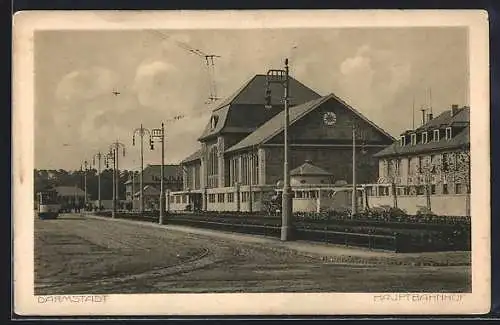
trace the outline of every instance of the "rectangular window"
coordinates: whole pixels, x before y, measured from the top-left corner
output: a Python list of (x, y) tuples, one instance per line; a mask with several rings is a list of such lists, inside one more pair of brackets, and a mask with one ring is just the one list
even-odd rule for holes
[(219, 203), (223, 203), (224, 201), (224, 193), (219, 193), (218, 196), (218, 201)]
[(461, 184), (455, 184), (455, 194), (463, 194), (462, 192), (462, 188)]
[(447, 127), (445, 133), (446, 131), (446, 140), (450, 140), (452, 137), (452, 131), (451, 127)]
[(443, 184), (442, 193), (444, 194), (448, 194), (448, 186), (447, 184)]
[(440, 130), (434, 130), (433, 133), (433, 140), (434, 142), (438, 142), (440, 139)]
[(400, 144), (401, 146), (405, 146), (406, 144), (406, 138), (405, 136), (401, 136), (400, 140)]
[(436, 185), (435, 184), (431, 184), (431, 194), (436, 194)]
[(182, 202), (183, 204), (187, 203), (187, 196), (183, 195), (182, 196)]
[(248, 192), (242, 192), (241, 195), (242, 199), (240, 200), (243, 202), (247, 202), (248, 198)]
[(428, 142), (428, 134), (427, 132), (423, 132), (422, 134), (421, 143), (425, 144), (426, 143)]
[(208, 200), (209, 198), (209, 203), (215, 203), (215, 194), (209, 194)]
[(411, 144), (414, 145), (416, 144), (416, 134), (411, 134)]
[(227, 202), (231, 203), (234, 202), (234, 193), (227, 193)]

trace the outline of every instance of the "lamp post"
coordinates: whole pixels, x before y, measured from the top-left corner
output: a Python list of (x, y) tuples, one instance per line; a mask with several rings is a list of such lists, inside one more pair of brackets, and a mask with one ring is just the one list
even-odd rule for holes
[(109, 149), (114, 151), (114, 162), (116, 167), (114, 172), (115, 176), (115, 197), (114, 210), (116, 214), (116, 206), (119, 201), (119, 187), (120, 181), (119, 160), (119, 152), (121, 148), (122, 150), (123, 157), (125, 157), (125, 145), (117, 140), (111, 144)]
[(285, 59), (285, 65), (284, 69), (280, 69), (278, 70), (272, 69), (267, 72), (266, 79), (267, 83), (266, 88), (266, 103), (265, 108), (271, 108), (271, 93), (270, 84), (275, 83), (282, 85), (284, 88), (284, 130), (284, 178), (282, 200), (282, 215), (281, 238), (282, 241), (286, 241), (291, 239), (292, 231), (293, 227), (292, 222), (292, 196), (290, 184), (289, 153), (289, 117), (289, 72), (288, 59)]
[(115, 195), (116, 197), (115, 190), (116, 192), (115, 181), (115, 175), (116, 177), (115, 168), (116, 170), (115, 164), (116, 158), (115, 160), (116, 154), (114, 149), (110, 149), (109, 153), (106, 156), (105, 163), (106, 161), (106, 168), (109, 168), (109, 165), (110, 161), (113, 165), (112, 170), (112, 218), (115, 218), (116, 208)]
[(154, 147), (152, 140), (157, 139), (161, 144), (161, 170), (160, 179), (161, 177), (160, 184), (160, 207), (159, 224), (163, 224), (164, 222), (165, 199), (164, 184), (164, 153), (165, 141), (164, 122), (161, 123), (161, 128), (156, 128), (152, 129), (151, 134), (151, 148), (153, 151)]
[(120, 173), (119, 156), (120, 149), (122, 149), (124, 158), (125, 156), (125, 145), (117, 140), (111, 144), (109, 149), (112, 153), (113, 159), (113, 168), (114, 166), (113, 175), (114, 182), (113, 187), (113, 218), (116, 213), (116, 209), (117, 201), (119, 200), (120, 196), (119, 192), (120, 188)]
[(144, 211), (144, 197), (143, 193), (144, 189), (143, 178), (144, 153), (143, 144), (144, 136), (148, 134), (149, 138), (150, 144), (152, 144), (151, 132), (148, 129), (144, 128), (142, 124), (141, 124), (140, 128), (135, 129), (133, 132), (133, 136), (132, 143), (134, 147), (135, 145), (135, 139), (136, 135), (140, 135), (140, 158), (141, 162), (140, 175), (140, 209), (141, 215)]
[(96, 167), (96, 160), (97, 162), (98, 182), (98, 210), (100, 210), (101, 206), (101, 161), (104, 157), (105, 158), (100, 151), (98, 153), (94, 155), (92, 159), (92, 163), (93, 167)]
[(85, 193), (84, 202), (84, 211), (87, 206), (87, 186), (87, 179), (88, 163), (86, 159), (83, 164), (84, 168), (84, 195)]
[(87, 204), (87, 175), (88, 163), (86, 160), (81, 164), (80, 169), (81, 173), (83, 173), (83, 177), (84, 183), (83, 185), (84, 189), (84, 201), (83, 199), (84, 207), (85, 208)]
[(131, 198), (132, 202), (132, 207), (135, 212), (134, 204), (135, 198), (135, 170), (133, 170), (132, 173), (132, 182), (131, 186), (132, 190)]
[(356, 178), (356, 127), (354, 123), (352, 126), (352, 187), (353, 185), (352, 194), (352, 210), (351, 217), (354, 218), (354, 217), (357, 212), (357, 199)]

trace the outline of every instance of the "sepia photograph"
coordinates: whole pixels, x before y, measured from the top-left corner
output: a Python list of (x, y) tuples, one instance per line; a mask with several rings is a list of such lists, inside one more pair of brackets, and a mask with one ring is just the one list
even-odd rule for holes
[(473, 313), (489, 311), (489, 124), (487, 16), (484, 12), (352, 12), (320, 11), (222, 12), (21, 13), (14, 18), (14, 197), (14, 264), (16, 304), (28, 314), (74, 315), (171, 314), (262, 314)]

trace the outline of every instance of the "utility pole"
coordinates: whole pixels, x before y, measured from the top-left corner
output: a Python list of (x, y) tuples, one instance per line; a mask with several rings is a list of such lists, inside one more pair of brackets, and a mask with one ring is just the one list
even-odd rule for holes
[(117, 140), (110, 145), (110, 151), (112, 152), (113, 158), (114, 167), (113, 176), (114, 180), (113, 189), (113, 217), (115, 216), (117, 208), (117, 204), (119, 200), (119, 184), (120, 180), (119, 163), (119, 152), (121, 148), (124, 156), (125, 156), (125, 145)]
[(85, 193), (84, 202), (84, 211), (87, 206), (87, 178), (88, 162), (85, 160), (83, 164), (84, 168), (84, 195)]
[(134, 206), (135, 196), (135, 170), (133, 170), (132, 173), (132, 204), (133, 210), (135, 210)]
[(351, 217), (354, 218), (354, 217), (357, 212), (357, 204), (356, 173), (356, 127), (353, 123), (352, 128), (352, 187), (353, 185), (352, 192), (352, 210)]
[(140, 128), (135, 129), (133, 133), (133, 137), (132, 142), (134, 147), (135, 145), (135, 137), (137, 133), (140, 137), (140, 158), (141, 162), (140, 175), (140, 209), (141, 215), (144, 211), (144, 192), (143, 194), (144, 188), (143, 180), (144, 158), (144, 151), (143, 147), (144, 135), (148, 135), (149, 137), (150, 144), (152, 144), (152, 140), (150, 131), (148, 129), (144, 128), (142, 124), (141, 124)]
[(98, 209), (100, 212), (101, 204), (101, 160), (103, 157), (103, 156), (100, 151), (95, 155), (94, 155), (92, 164), (94, 168), (95, 166), (96, 168), (96, 159), (97, 157), (97, 161), (98, 183)]
[(161, 144), (161, 170), (160, 179), (161, 177), (160, 184), (160, 205), (159, 224), (164, 224), (165, 202), (164, 179), (164, 158), (165, 154), (164, 151), (165, 143), (165, 139), (164, 122), (161, 123), (161, 128), (152, 129), (151, 136), (151, 148), (153, 151), (154, 147), (152, 140), (153, 138), (158, 140)]
[(253, 211), (253, 186), (252, 188), (253, 182), (253, 168), (254, 166), (253, 155), (251, 152), (247, 157), (249, 158), (248, 161), (250, 168), (247, 169), (250, 171), (249, 180), (249, 201), (248, 199), (249, 205), (249, 212), (252, 213)]
[(289, 153), (289, 123), (290, 125), (289, 116), (289, 72), (288, 59), (285, 59), (285, 68), (277, 70), (273, 69), (269, 70), (266, 77), (267, 84), (266, 91), (266, 108), (272, 108), (271, 99), (271, 94), (270, 83), (276, 83), (281, 84), (284, 88), (284, 112), (285, 110), (284, 119), (284, 163), (283, 167), (284, 171), (284, 178), (282, 198), (282, 215), (281, 238), (282, 241), (286, 241), (291, 240), (293, 230), (292, 217), (292, 213), (293, 209), (292, 204), (292, 194), (290, 184)]
[(113, 162), (112, 173), (112, 218), (115, 218), (116, 208), (116, 204), (115, 199), (116, 201), (116, 195), (115, 190), (116, 192), (115, 181), (116, 176), (115, 169), (115, 158), (116, 154), (114, 149), (110, 149), (110, 150), (106, 157), (106, 168), (109, 168), (109, 162)]

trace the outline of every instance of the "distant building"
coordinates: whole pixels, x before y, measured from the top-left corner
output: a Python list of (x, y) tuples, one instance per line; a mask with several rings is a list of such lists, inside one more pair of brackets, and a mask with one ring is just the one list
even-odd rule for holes
[[(277, 182), (283, 179), (283, 147), (284, 111), (282, 101), (283, 89), (280, 85), (272, 84), (272, 109), (265, 108), (264, 97), (266, 86), (266, 75), (256, 75), (231, 96), (222, 102), (214, 110), (199, 140), (202, 147), (182, 161), (184, 183), (182, 192), (172, 193), (169, 202), (175, 204), (174, 208), (179, 208), (178, 203), (186, 205), (192, 204), (194, 209), (209, 210), (255, 211), (262, 208), (262, 201), (270, 192), (274, 192)], [(314, 166), (324, 171), (329, 183), (339, 180), (352, 181), (352, 124), (356, 125), (358, 141), (355, 147), (358, 153), (357, 164), (357, 182), (375, 182), (377, 178), (377, 164), (371, 156), (394, 141), (390, 135), (333, 94), (321, 96), (292, 77), (290, 83), (291, 104), (290, 111), (290, 156), (289, 167), (293, 170), (308, 160), (314, 161)]]
[[(452, 105), (451, 109), (446, 110), (434, 118), (430, 113), (423, 124), (414, 130), (410, 130), (401, 134), (400, 139), (373, 156), (379, 160), (379, 184), (393, 184), (393, 186), (372, 186), (369, 195), (374, 196), (395, 196), (396, 199), (405, 201), (405, 197), (414, 197), (419, 203), (414, 206), (406, 206), (412, 212), (421, 207), (428, 208), (439, 214), (469, 214), (470, 186), (470, 108)], [(395, 194), (392, 189), (396, 188)]]
[[(154, 207), (158, 206), (161, 183), (161, 165), (155, 165), (149, 164), (144, 168), (143, 173), (144, 198), (145, 206)], [(164, 165), (164, 187), (165, 191), (178, 191), (183, 188), (182, 169), (180, 165)], [(139, 208), (140, 190), (140, 173), (135, 173), (134, 176), (129, 178), (125, 183), (126, 197), (126, 201), (134, 201), (134, 208)]]
[(77, 205), (82, 204), (85, 200), (85, 191), (75, 186), (59, 186), (54, 188), (57, 193), (58, 199), (61, 205), (72, 205), (76, 204)]

